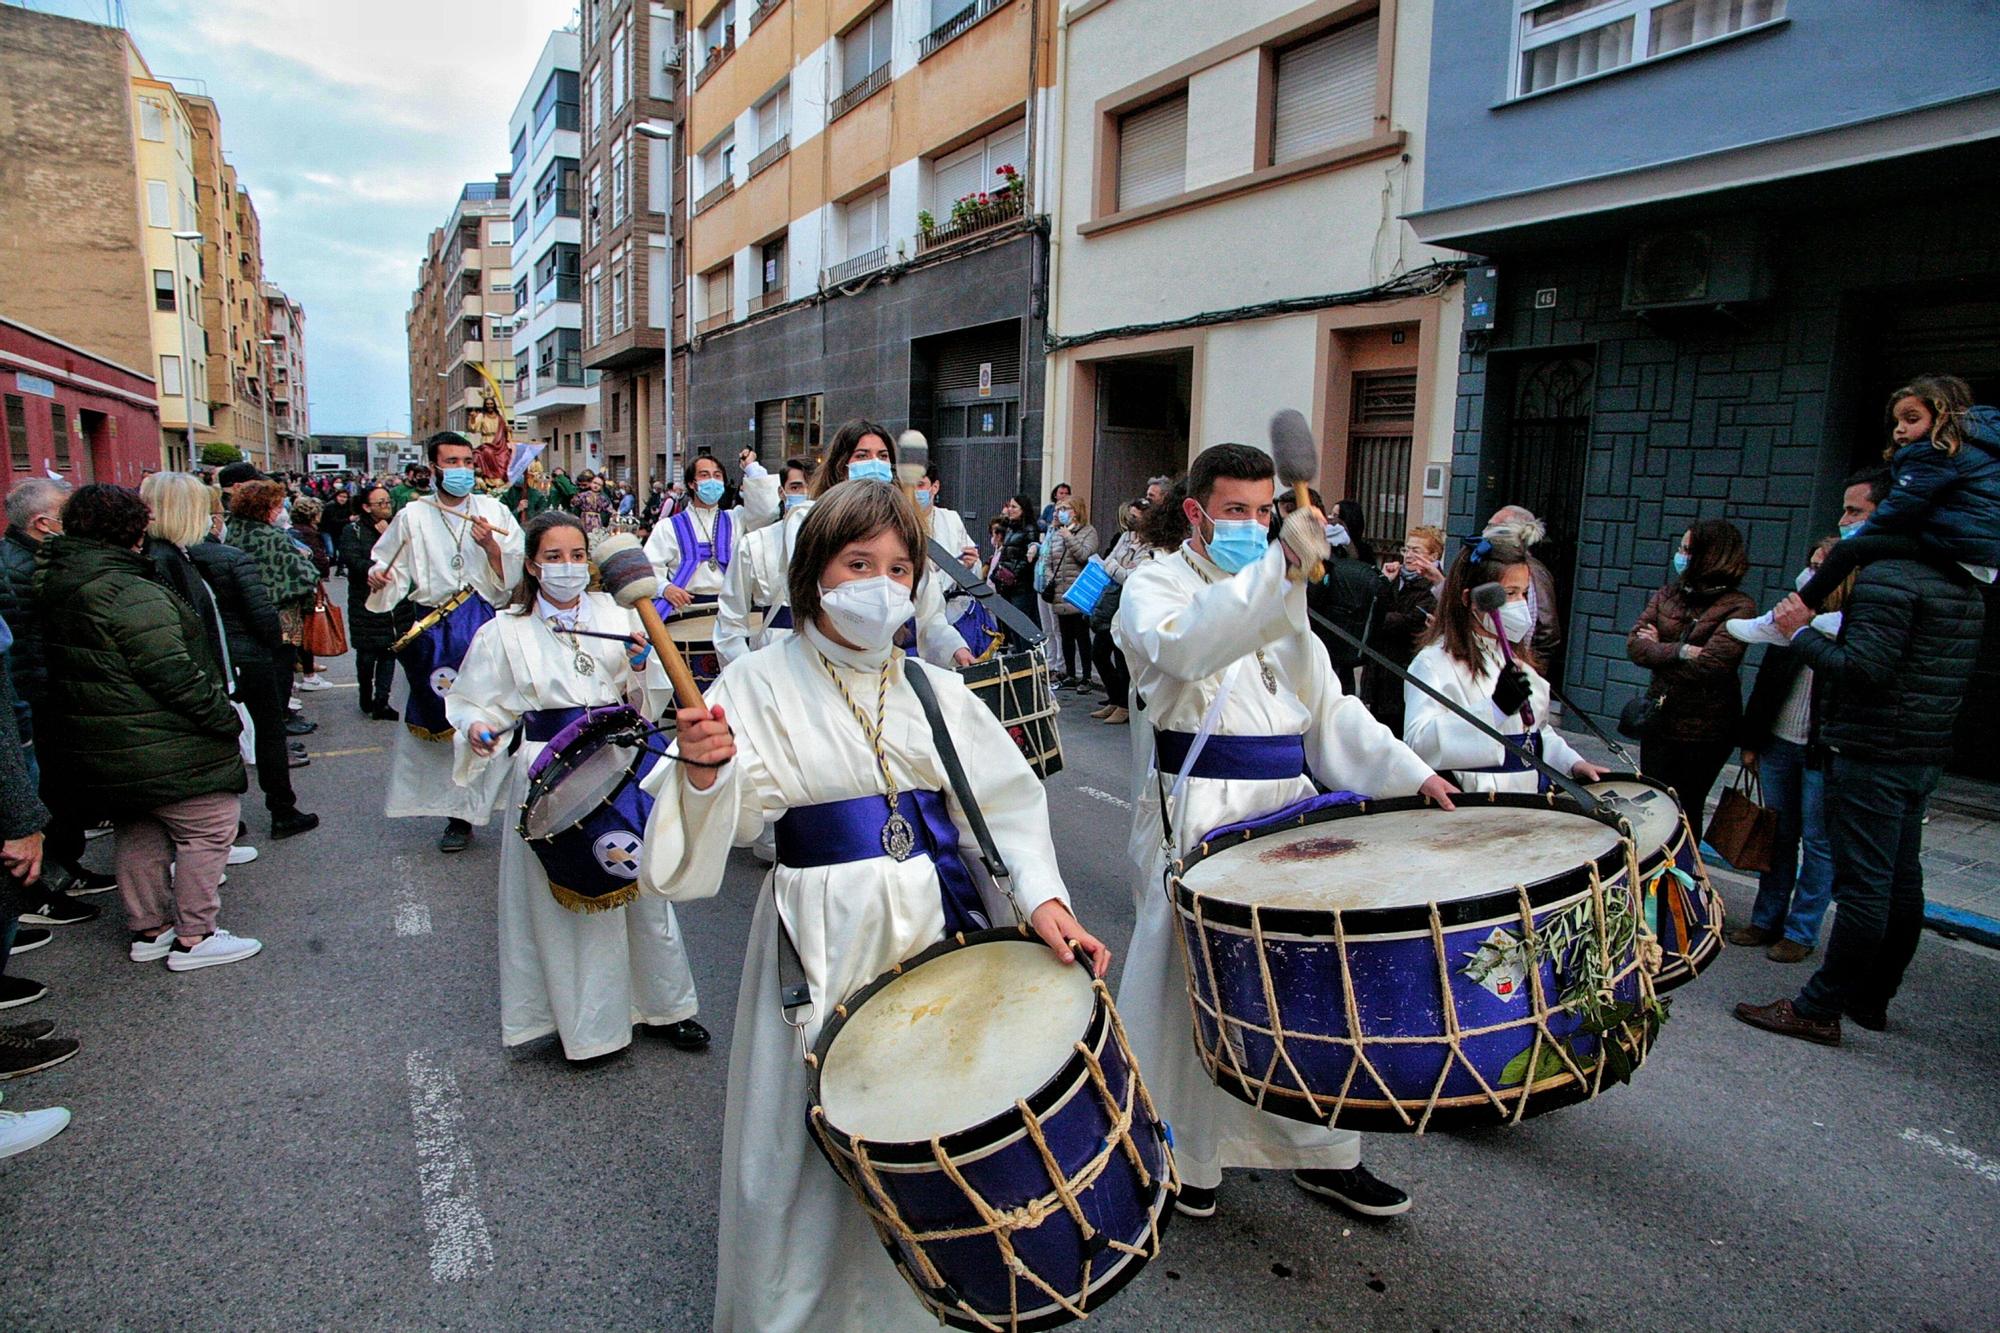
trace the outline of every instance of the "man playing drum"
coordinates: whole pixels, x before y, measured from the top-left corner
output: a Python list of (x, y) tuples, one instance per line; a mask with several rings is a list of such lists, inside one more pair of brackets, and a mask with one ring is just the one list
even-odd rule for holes
[(1410, 1198), (1361, 1167), (1359, 1134), (1275, 1117), (1227, 1096), (1206, 1076), (1192, 1037), (1186, 972), (1163, 879), (1169, 863), (1221, 826), (1293, 810), (1328, 789), (1381, 797), (1421, 793), (1448, 807), (1454, 790), (1339, 686), (1324, 648), (1307, 626), (1305, 584), (1298, 572), (1326, 559), (1325, 518), (1309, 507), (1286, 518), (1276, 541), (1267, 538), (1274, 507), (1274, 463), (1262, 450), (1222, 443), (1203, 451), (1192, 463), (1181, 508), (1192, 531), (1179, 551), (1142, 564), (1126, 581), (1113, 634), (1127, 656), (1152, 753), (1138, 761), (1146, 776), (1135, 805), (1131, 852), (1139, 867), (1136, 929), (1117, 1000), (1138, 1060), (1162, 1114), (1172, 1123), (1183, 1188), (1177, 1208), (1190, 1216), (1212, 1215), (1224, 1166), (1290, 1168), (1298, 1185), (1366, 1217), (1406, 1212)]
[(422, 634), (435, 640), (436, 651), (401, 656), (409, 691), (403, 712), (405, 731), (396, 738), (384, 813), (388, 817), (447, 817), (447, 827), (439, 841), (440, 851), (457, 852), (469, 845), (472, 823), (485, 823), (491, 811), (501, 770), (495, 769), (490, 780), (462, 788), (453, 781), (452, 736), (443, 703), (472, 635), (519, 582), (524, 560), (521, 530), (497, 498), (475, 492), (474, 447), (463, 435), (448, 431), (430, 437), (425, 446), (438, 481), (437, 494), (418, 496), (398, 511), (371, 550), (368, 610), (393, 613), (399, 644), (428, 620)]

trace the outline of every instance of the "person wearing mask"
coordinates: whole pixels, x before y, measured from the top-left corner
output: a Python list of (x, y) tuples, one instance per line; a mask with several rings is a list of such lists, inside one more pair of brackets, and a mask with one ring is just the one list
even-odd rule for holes
[(284, 647), (270, 667), (283, 700), (291, 698), (305, 611), (312, 604), (318, 581), (315, 566), (289, 533), (286, 495), (280, 482), (250, 479), (234, 486), (230, 494), (230, 514), (223, 539), (249, 554), (258, 567), (266, 591), (279, 616)]
[(64, 537), (51, 547), (36, 576), (36, 595), (45, 612), (61, 610), (45, 620), (53, 713), (64, 730), (63, 763), (113, 820), (118, 881), (132, 935), (128, 953), (134, 962), (164, 961), (176, 973), (238, 962), (257, 954), (262, 944), (218, 927), (219, 885), (239, 823), (240, 795), (248, 786), (238, 747), (239, 720), (226, 695), (218, 652), (195, 611), (152, 579), (150, 565), (140, 553), (151, 513), (136, 492), (95, 483), (78, 489), (63, 507)]
[(1111, 726), (1128, 724), (1131, 674), (1123, 650), (1117, 645), (1114, 634), (1116, 615), (1122, 598), (1123, 586), (1133, 572), (1152, 552), (1137, 531), (1141, 516), (1152, 507), (1143, 497), (1121, 507), (1119, 535), (1104, 563), (1111, 581), (1090, 616), (1092, 635), (1092, 657), (1107, 692), (1107, 703), (1090, 715)]
[[(1442, 585), (1441, 563), (1446, 535), (1436, 527), (1418, 526), (1406, 536), (1394, 574), (1384, 567), (1387, 589), (1383, 592), (1369, 645), (1406, 670), (1417, 655), (1418, 640), (1429, 628), (1438, 602), (1433, 580)], [(1371, 663), (1360, 672), (1363, 697), (1373, 715), (1399, 737), (1404, 739), (1405, 685), (1399, 678)]]
[(342, 535), (338, 556), (348, 584), (348, 637), (356, 655), (358, 709), (371, 719), (395, 721), (400, 717), (389, 701), (395, 662), (391, 650), (395, 637), (392, 615), (368, 609), (368, 574), (373, 549), (393, 517), (393, 503), (385, 487), (371, 486), (362, 489), (359, 507)]
[(1704, 836), (1706, 799), (1734, 747), (1741, 720), (1740, 666), (1745, 646), (1722, 630), (1726, 620), (1754, 613), (1754, 602), (1737, 588), (1749, 567), (1741, 531), (1724, 519), (1700, 520), (1682, 533), (1672, 559), (1672, 577), (1652, 595), (1626, 640), (1629, 659), (1652, 672), (1649, 694), (1661, 702), (1641, 742), (1641, 771), (1675, 790), (1697, 842)]
[(1034, 569), (1038, 545), (1038, 530), (1027, 496), (1018, 494), (1009, 498), (1002, 506), (1001, 518), (1005, 526), (1000, 547), (989, 576), (996, 589), (1031, 621), (1039, 619), (1040, 607), (1034, 583)]
[[(926, 525), (929, 538), (946, 551), (955, 554), (961, 567), (968, 570), (978, 569), (978, 549), (959, 514), (946, 505), (942, 497), (941, 475), (935, 465), (931, 465), (911, 494)], [(973, 607), (973, 599), (960, 591), (948, 574), (941, 574), (939, 588), (946, 593), (945, 616), (964, 633), (965, 618)], [(927, 449), (927, 442), (920, 432), (907, 431), (898, 439), (899, 446), (905, 446), (913, 440)], [(989, 613), (977, 617), (980, 625), (992, 622)], [(973, 651), (976, 657), (985, 648), (984, 641)], [(968, 639), (980, 639), (983, 630), (970, 635)]]
[[(712, 607), (719, 598), (730, 566), (745, 535), (774, 516), (770, 511), (749, 512), (744, 505), (723, 508), (730, 487), (721, 461), (705, 453), (689, 460), (684, 471), (694, 499), (688, 507), (654, 526), (644, 549), (660, 582), (662, 593), (676, 614), (695, 604)], [(766, 476), (765, 470), (753, 461), (745, 480)]]
[(1088, 522), (1085, 503), (1067, 494), (1057, 504), (1045, 539), (1049, 546), (1047, 600), (1055, 613), (1062, 657), (1061, 668), (1053, 683), (1056, 688), (1072, 688), (1080, 693), (1091, 687), (1091, 659), (1089, 617), (1062, 598), (1087, 566), (1090, 557), (1098, 553), (1098, 536), (1095, 527)]
[(1173, 478), (1163, 475), (1157, 475), (1148, 480), (1145, 496), (1149, 508), (1154, 508), (1167, 503), (1175, 488)]
[[(1531, 551), (1528, 560), (1533, 580), (1531, 602), (1535, 612), (1536, 624), (1531, 644), (1543, 662), (1553, 663), (1562, 641), (1562, 626), (1553, 574)], [(1523, 506), (1509, 504), (1496, 509), (1481, 534), (1490, 538), (1500, 529), (1529, 534), (1529, 546), (1540, 546), (1546, 539), (1546, 527), (1538, 517)], [(1436, 582), (1442, 582), (1441, 572)]]
[(339, 567), (337, 557), (339, 538), (354, 512), (353, 493), (345, 482), (333, 487), (331, 496), (325, 503), (319, 527), (324, 552), (337, 571)]
[(420, 463), (411, 463), (406, 467), (402, 483), (391, 487), (392, 504), (397, 513), (415, 500), (429, 494), (432, 488), (432, 478), (430, 468)]
[[(1389, 590), (1362, 535), (1364, 517), (1357, 503), (1345, 500), (1337, 503), (1332, 517), (1324, 524), (1331, 555), (1323, 566), (1320, 578), (1307, 584), (1307, 609), (1364, 642), (1371, 636), (1379, 602)], [(1351, 643), (1314, 622), (1313, 632), (1325, 648), (1344, 693), (1356, 694), (1356, 673), (1362, 654)], [(1287, 489), (1279, 493), (1273, 529), (1296, 509), (1295, 491)], [(1308, 495), (1316, 510), (1322, 503), (1316, 490)]]
[(719, 597), (715, 647), (724, 666), (751, 651), (781, 640), (792, 631), (786, 579), (791, 551), (795, 548), (798, 529), (812, 503), (810, 492), (811, 465), (802, 458), (786, 459), (779, 477), (782, 518), (747, 534), (729, 570)]

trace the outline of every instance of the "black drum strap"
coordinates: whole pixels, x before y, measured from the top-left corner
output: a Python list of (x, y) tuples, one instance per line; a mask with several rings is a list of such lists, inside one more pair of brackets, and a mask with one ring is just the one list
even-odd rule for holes
[(960, 591), (978, 600), (1000, 623), (1030, 646), (1043, 642), (1046, 636), (1041, 629), (989, 583), (966, 570), (956, 557), (933, 538), (928, 540), (929, 557), (954, 583)]
[(934, 687), (928, 678), (928, 669), (915, 658), (905, 661), (905, 674), (924, 711), (949, 782), (978, 844), (982, 860), (988, 873), (1012, 900), (1011, 875), (995, 843), (971, 788), (954, 743), (943, 718)]
[(1636, 772), (1640, 766), (1637, 761), (1618, 740), (1607, 734), (1591, 717), (1587, 712), (1576, 705), (1561, 690), (1552, 679), (1548, 684), (1553, 697), (1563, 704), (1568, 713), (1573, 713), (1586, 728), (1616, 756)]

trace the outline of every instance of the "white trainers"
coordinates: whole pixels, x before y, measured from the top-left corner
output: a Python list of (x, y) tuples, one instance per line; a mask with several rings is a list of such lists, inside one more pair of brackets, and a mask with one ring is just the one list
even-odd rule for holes
[(1754, 618), (1739, 618), (1727, 620), (1725, 628), (1729, 635), (1747, 644), (1764, 644), (1783, 647), (1789, 644), (1792, 638), (1777, 627), (1770, 611)]
[(168, 969), (178, 972), (194, 970), (242, 961), (258, 953), (263, 945), (256, 939), (235, 936), (229, 931), (220, 928), (189, 950), (176, 949), (167, 954)]
[(255, 846), (242, 844), (238, 844), (231, 847), (226, 863), (231, 866), (247, 864), (258, 859), (259, 851)]
[(136, 937), (130, 943), (128, 954), (131, 961), (143, 963), (157, 961), (167, 957), (177, 937), (173, 928), (169, 927), (153, 940)]
[(302, 702), (295, 693), (288, 698), (287, 707), (288, 711), (294, 713), (302, 712), (303, 708)]
[(321, 675), (315, 673), (304, 675), (299, 683), (298, 688), (303, 691), (319, 691), (331, 688), (331, 684)]
[(35, 1111), (21, 1112), (0, 1111), (0, 1159), (27, 1151), (44, 1143), (64, 1130), (70, 1122), (71, 1114), (65, 1107), (51, 1107)]

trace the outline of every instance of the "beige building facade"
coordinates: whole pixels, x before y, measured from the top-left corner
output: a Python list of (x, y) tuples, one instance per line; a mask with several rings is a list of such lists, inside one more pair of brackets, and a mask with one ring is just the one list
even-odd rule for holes
[(445, 224), (431, 233), (406, 321), (409, 354), (412, 435), (419, 440), (444, 429), (476, 434), (476, 418), (493, 395), (488, 376), (501, 387), (499, 410), (511, 418), (511, 395), (514, 378), (512, 340), (515, 300), (511, 253), (513, 241), (509, 173), (501, 173), (492, 181), (465, 184)]
[(160, 409), (162, 462), (167, 468), (185, 468), (199, 461), (201, 441), (212, 434), (215, 420), (210, 406), (209, 345), (201, 314), (209, 284), (199, 209), (193, 120), (179, 94), (169, 83), (154, 78), (136, 48), (128, 44), (131, 120), (135, 146), (142, 259), (150, 276), (152, 303), (149, 325)]
[(268, 337), (263, 346), (267, 354), (271, 431), (281, 460), (278, 466), (303, 471), (311, 440), (307, 371), (305, 311), (277, 285), (265, 282), (260, 291), (267, 317)]

